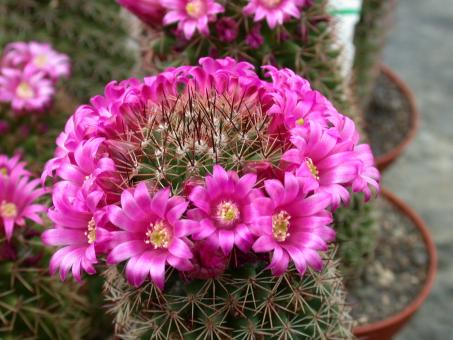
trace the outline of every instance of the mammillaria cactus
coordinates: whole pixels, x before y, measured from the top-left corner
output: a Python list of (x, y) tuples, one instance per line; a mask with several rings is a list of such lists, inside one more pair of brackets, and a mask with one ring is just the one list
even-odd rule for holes
[[(215, 5), (223, 7), (223, 11), (215, 15), (204, 16), (209, 32), (207, 36), (204, 21), (202, 32), (196, 30), (188, 40), (184, 34), (184, 26), (170, 22), (177, 15), (183, 15), (182, 10), (186, 9), (186, 17), (190, 17), (187, 9), (200, 8), (200, 14), (205, 12), (205, 1), (183, 1), (145, 0), (136, 1), (118, 0), (120, 4), (139, 17), (145, 24), (141, 26), (136, 35), (141, 49), (141, 69), (147, 74), (161, 71), (167, 67), (195, 63), (202, 56), (233, 57), (239, 60), (245, 60), (258, 67), (264, 64), (271, 64), (281, 67), (287, 67), (302, 75), (311, 82), (313, 86), (342, 108), (346, 108), (345, 85), (340, 73), (340, 65), (336, 60), (341, 50), (335, 47), (332, 22), (326, 8), (326, 1), (295, 1), (291, 0), (277, 1), (215, 1), (207, 2), (211, 7)], [(176, 4), (180, 10), (174, 15)], [(349, 115), (353, 114), (349, 108), (345, 111)]]
[(118, 5), (110, 0), (87, 1), (81, 0), (46, 0), (42, 1), (32, 0), (19, 1), (13, 0), (6, 0), (0, 2), (0, 49), (12, 42), (18, 40), (26, 41), (38, 40), (52, 44), (55, 49), (68, 55), (72, 61), (72, 73), (71, 80), (64, 83), (65, 90), (70, 96), (81, 100), (85, 100), (94, 94), (99, 92), (106, 83), (112, 79), (121, 79), (129, 75), (134, 61), (133, 53), (128, 47), (128, 36), (122, 25)]
[[(247, 294), (235, 317), (242, 316), (242, 322), (260, 324), (262, 330), (293, 321), (314, 337), (338, 323), (339, 306), (326, 302), (338, 293), (338, 284), (322, 284), (317, 281), (331, 282), (332, 267), (325, 269), (329, 274), (309, 275), (313, 270), (322, 272), (328, 244), (335, 239), (331, 211), (350, 199), (350, 191), (363, 192), (368, 200), (373, 189), (378, 189), (378, 173), (371, 161), (372, 157), (368, 145), (358, 144), (359, 136), (352, 121), (339, 113), (323, 95), (311, 89), (309, 82), (289, 70), (266, 65), (263, 69), (269, 81), (260, 79), (252, 65), (229, 58), (223, 59), (201, 58), (198, 65), (172, 68), (143, 80), (133, 79), (107, 84), (104, 96), (93, 97), (91, 104), (79, 107), (58, 139), (58, 147), (54, 157), (46, 166), (43, 176), (56, 175), (58, 179), (53, 191), (53, 207), (48, 215), (56, 226), (43, 234), (44, 243), (63, 247), (52, 256), (51, 271), (59, 270), (63, 280), (70, 271), (78, 281), (82, 272), (94, 274), (94, 267), (105, 254), (109, 266), (127, 261), (124, 272), (131, 287), (122, 289), (122, 299), (128, 299), (148, 278), (152, 283), (147, 286), (158, 295), (183, 301), (189, 292), (178, 288), (186, 283), (190, 286), (203, 279), (217, 286), (225, 282), (225, 292), (217, 295), (233, 303), (238, 292), (233, 287), (244, 287), (238, 280), (252, 280), (262, 290), (250, 290), (260, 295), (278, 289), (271, 299), (287, 299), (285, 305), (297, 305), (283, 320), (266, 312), (255, 315)], [(329, 306), (326, 328), (304, 323), (304, 318), (297, 314), (304, 309), (299, 303), (306, 301), (291, 290), (313, 281), (312, 291), (320, 302), (306, 308)], [(194, 330), (196, 320), (189, 314), (178, 334), (184, 336)], [(215, 301), (216, 293), (201, 298), (211, 300), (210, 309), (216, 309)], [(216, 327), (230, 322), (218, 318), (209, 320)], [(231, 317), (231, 305), (227, 314)]]
[(0, 318), (0, 338), (5, 339), (44, 338), (59, 339), (68, 338), (74, 328), (81, 329), (74, 333), (74, 338), (82, 337), (85, 320), (84, 310), (86, 303), (73, 284), (65, 285), (54, 278), (49, 277), (46, 266), (48, 259), (46, 252), (39, 240), (41, 219), (39, 214), (45, 211), (45, 205), (38, 203), (45, 190), (41, 188), (36, 188), (40, 183), (39, 179), (32, 179), (17, 155), (11, 158), (0, 154)]

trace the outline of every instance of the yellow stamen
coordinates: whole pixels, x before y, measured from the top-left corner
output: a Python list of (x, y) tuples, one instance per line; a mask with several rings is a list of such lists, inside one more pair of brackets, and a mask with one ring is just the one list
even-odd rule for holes
[(288, 231), (290, 225), (290, 221), (291, 217), (286, 211), (281, 211), (277, 214), (272, 216), (272, 230), (274, 238), (278, 241), (281, 242), (285, 241), (290, 235)]
[(300, 118), (296, 120), (296, 124), (300, 126), (304, 125), (305, 121), (303, 118)]
[(87, 238), (88, 243), (91, 244), (95, 242), (96, 240), (96, 225), (93, 217), (88, 223), (87, 229), (88, 230), (84, 233)]
[(0, 175), (4, 177), (7, 177), (8, 175), (8, 169), (5, 167), (1, 167), (0, 170)]
[(217, 217), (220, 222), (227, 225), (232, 223), (238, 219), (240, 214), (240, 212), (237, 206), (237, 205), (230, 201), (226, 201), (221, 203), (220, 203), (217, 208)]
[(29, 99), (34, 97), (34, 91), (32, 87), (27, 83), (25, 82), (21, 82), (18, 86), (16, 90), (16, 95), (21, 98), (24, 99)]
[(44, 55), (39, 55), (34, 58), (33, 62), (37, 67), (42, 68), (47, 65), (48, 61), (48, 59), (47, 55), (43, 54)]
[(195, 0), (188, 2), (185, 8), (188, 15), (192, 17), (193, 18), (199, 18), (203, 13), (203, 4), (201, 0)]
[(159, 221), (153, 224), (150, 224), (150, 229), (146, 232), (146, 236), (145, 243), (153, 245), (154, 249), (163, 248), (168, 248), (171, 240), (171, 235), (169, 229), (164, 221)]
[(305, 161), (306, 161), (306, 164), (312, 175), (318, 180), (320, 179), (319, 175), (319, 171), (317, 167), (314, 164), (312, 159), (308, 157), (307, 157)]
[(17, 215), (17, 207), (14, 203), (10, 203), (5, 201), (2, 201), (0, 205), (0, 216), (2, 216), (4, 218), (15, 218)]
[(282, 0), (261, 0), (264, 5), (269, 8), (273, 8), (277, 6), (281, 3)]

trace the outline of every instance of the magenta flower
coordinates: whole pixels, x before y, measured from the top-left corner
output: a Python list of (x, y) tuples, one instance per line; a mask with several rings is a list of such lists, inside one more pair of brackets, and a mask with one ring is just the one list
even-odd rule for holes
[(101, 153), (99, 151), (104, 141), (104, 138), (93, 138), (79, 144), (74, 152), (74, 162), (64, 161), (60, 166), (57, 173), (63, 179), (71, 182), (80, 186), (90, 187), (97, 182), (99, 176), (105, 173), (113, 173), (115, 170), (115, 166), (112, 160)]
[(53, 49), (50, 44), (35, 42), (33, 41), (28, 43), (20, 42), (12, 43), (6, 46), (2, 60), (2, 66), (8, 68), (18, 68), (22, 69), (28, 66), (35, 71), (40, 71), (47, 75), (53, 80), (57, 80), (61, 77), (67, 77), (70, 73), (70, 64), (69, 57), (66, 55), (58, 52)]
[(164, 17), (163, 22), (166, 26), (177, 22), (179, 31), (184, 32), (186, 39), (191, 39), (196, 30), (197, 30), (204, 35), (209, 35), (209, 30), (208, 23), (216, 18), (217, 14), (221, 13), (225, 10), (222, 6), (213, 0), (162, 0), (163, 6), (167, 8), (168, 12)]
[[(57, 148), (54, 158), (47, 163), (42, 178), (55, 175), (57, 183), (53, 197), (54, 208), (49, 213), (56, 226), (43, 237), (47, 243), (64, 247), (52, 258), (51, 271), (59, 270), (63, 279), (71, 269), (75, 278), (80, 280), (81, 272), (93, 273), (98, 253), (106, 252), (109, 265), (126, 261), (126, 276), (131, 284), (139, 286), (149, 277), (158, 287), (163, 288), (166, 266), (172, 266), (189, 278), (205, 278), (220, 275), (229, 265), (232, 251), (237, 250), (238, 259), (252, 248), (256, 251), (274, 251), (271, 267), (276, 274), (282, 273), (291, 257), (301, 273), (307, 265), (318, 269), (322, 265), (318, 254), (335, 235), (330, 228), (331, 214), (324, 209), (330, 205), (334, 208), (349, 199), (350, 191), (363, 192), (367, 199), (378, 184), (378, 175), (368, 146), (359, 145), (359, 136), (353, 122), (339, 113), (326, 98), (311, 88), (308, 82), (288, 69), (264, 68), (271, 81), (261, 80), (252, 65), (229, 58), (221, 59), (201, 58), (198, 65), (176, 67), (146, 78), (108, 83), (103, 94), (93, 97), (88, 105), (80, 106), (67, 122), (65, 129), (57, 139)], [(200, 127), (188, 121), (178, 127), (173, 125), (173, 115), (183, 113), (185, 121), (193, 115), (186, 105), (195, 102), (199, 108), (213, 104), (232, 108), (238, 136), (245, 141), (250, 137), (245, 133), (251, 120), (259, 126), (258, 138), (262, 137), (275, 145), (276, 153), (260, 160), (269, 151), (267, 146), (258, 154), (246, 153), (240, 176), (234, 171), (227, 172), (223, 163), (230, 151), (223, 149), (225, 144), (235, 143), (235, 136), (214, 130), (223, 123), (215, 110)], [(187, 164), (188, 173), (182, 173), (172, 162), (187, 150), (205, 153), (209, 158)], [(153, 137), (175, 128), (180, 140), (170, 136), (164, 147)], [(186, 2), (171, 0), (172, 4), (187, 4), (189, 11), (206, 2)], [(212, 174), (204, 176), (206, 167), (210, 167), (213, 153), (218, 164), (214, 166)], [(157, 190), (167, 185), (183, 196), (170, 197), (170, 189)], [(264, 197), (262, 190), (263, 182), (269, 197)], [(182, 178), (175, 183), (174, 176), (180, 173)], [(280, 149), (285, 156), (278, 160)], [(150, 193), (145, 183), (153, 187)]]
[(265, 180), (265, 188), (270, 198), (265, 197), (254, 200), (252, 207), (255, 217), (253, 228), (258, 238), (253, 245), (254, 252), (273, 252), (272, 259), (269, 267), (274, 275), (282, 275), (287, 269), (290, 259), (293, 261), (299, 273), (303, 275), (308, 266), (321, 271), (323, 264), (318, 252), (327, 250), (327, 242), (333, 241), (335, 237), (335, 231), (327, 225), (333, 221), (331, 215), (326, 209), (330, 202), (329, 196), (322, 193), (307, 196), (303, 181), (297, 178), (292, 173), (285, 173), (284, 185), (278, 180)]
[(372, 194), (372, 187), (375, 192), (379, 192), (380, 186), (379, 182), (380, 180), (380, 174), (378, 170), (375, 166), (374, 158), (369, 145), (367, 144), (362, 144), (356, 146), (354, 150), (357, 156), (361, 162), (358, 166), (358, 173), (352, 184), (352, 188), (354, 192), (363, 192), (365, 196), (365, 201), (367, 201), (371, 198)]
[(256, 24), (252, 29), (245, 39), (246, 44), (252, 48), (252, 49), (256, 49), (260, 47), (264, 42), (264, 38), (261, 34), (260, 32), (261, 28), (261, 24)]
[(270, 28), (274, 28), (278, 25), (282, 25), (289, 17), (300, 18), (300, 11), (298, 7), (300, 1), (290, 0), (249, 0), (248, 4), (243, 10), (244, 14), (249, 15), (254, 15), (254, 21), (257, 22), (266, 19), (267, 22)]
[(255, 174), (247, 174), (240, 178), (234, 171), (227, 172), (219, 165), (214, 165), (213, 175), (205, 177), (205, 186), (198, 186), (194, 188), (189, 196), (189, 198), (196, 207), (188, 212), (188, 216), (198, 222), (199, 228), (193, 235), (194, 240), (210, 239), (212, 243), (220, 246), (225, 255), (229, 254), (235, 245), (244, 252), (247, 252), (252, 244), (254, 239), (249, 227), (252, 222), (250, 212), (250, 206), (253, 200), (254, 200), (262, 195), (260, 191), (254, 188), (257, 178)]
[(352, 149), (352, 143), (344, 143), (331, 133), (336, 133), (335, 129), (330, 130), (324, 129), (318, 124), (309, 121), (309, 130), (299, 129), (293, 129), (291, 140), (295, 148), (288, 151), (282, 156), (283, 160), (296, 165), (296, 175), (305, 180), (307, 189), (324, 192), (331, 196), (332, 208), (335, 209), (339, 206), (341, 201), (348, 204), (350, 195), (347, 188), (357, 175), (357, 168), (360, 163), (355, 152)]
[(194, 256), (192, 260), (193, 265), (193, 269), (188, 273), (189, 277), (193, 279), (206, 279), (213, 278), (218, 276), (224, 272), (228, 264), (228, 258), (218, 246), (216, 243), (210, 241), (210, 239), (205, 239), (207, 240), (197, 241), (192, 249)]
[(13, 181), (17, 180), (22, 176), (30, 176), (30, 172), (25, 169), (25, 162), (20, 161), (20, 156), (21, 155), (17, 154), (11, 158), (9, 158), (5, 155), (0, 155), (0, 178), (12, 178)]
[(6, 134), (8, 131), (10, 127), (7, 121), (3, 120), (0, 120), (0, 134)]
[(12, 109), (17, 112), (42, 111), (48, 107), (52, 101), (55, 90), (51, 81), (45, 78), (44, 73), (38, 72), (31, 67), (27, 66), (23, 71), (15, 69), (3, 68), (0, 75), (0, 102), (11, 102)]
[[(35, 203), (36, 200), (45, 194), (44, 189), (36, 187), (40, 184), (38, 179), (30, 180), (28, 176), (21, 176), (13, 175), (9, 177), (1, 175), (0, 178), (0, 223), (3, 227), (4, 232), (8, 241), (12, 237), (15, 225), (24, 226), (27, 218), (41, 225), (42, 221), (39, 214), (47, 209), (44, 205)], [(15, 167), (19, 171), (21, 171), (21, 163)], [(14, 161), (9, 163), (14, 163)]]
[(56, 226), (52, 229), (46, 230), (42, 236), (43, 243), (50, 246), (58, 246), (62, 248), (55, 252), (50, 261), (50, 271), (53, 275), (59, 268), (61, 280), (65, 280), (69, 271), (72, 270), (73, 277), (78, 281), (81, 281), (81, 274), (82, 270), (90, 275), (96, 272), (93, 265), (97, 263), (97, 253), (107, 251), (109, 244), (109, 231), (103, 227), (105, 224), (105, 215), (102, 210), (97, 209), (102, 206), (103, 194), (101, 191), (93, 191), (86, 194), (75, 185), (69, 182), (62, 181), (56, 184), (53, 190), (53, 197), (54, 208), (50, 209), (48, 213), (49, 217)]
[(157, 27), (162, 25), (162, 21), (165, 14), (165, 11), (161, 4), (161, 0), (117, 0), (120, 5), (128, 10), (139, 18), (145, 23), (153, 27)]
[(129, 259), (126, 268), (126, 275), (130, 284), (139, 287), (149, 275), (156, 286), (163, 290), (165, 278), (165, 268), (167, 263), (171, 266), (181, 271), (187, 271), (192, 269), (191, 259), (193, 255), (187, 237), (193, 233), (197, 226), (194, 222), (181, 219), (189, 204), (181, 197), (175, 196), (170, 198), (170, 189), (161, 190), (151, 197), (145, 183), (140, 183), (133, 192), (126, 190), (121, 194), (121, 208), (115, 205), (109, 206), (108, 215), (111, 222), (122, 231), (113, 232), (114, 246), (107, 258), (108, 264), (116, 264)]
[(238, 24), (233, 18), (225, 17), (220, 19), (219, 19), (216, 24), (216, 28), (219, 40), (225, 42), (231, 42), (237, 39), (239, 29)]

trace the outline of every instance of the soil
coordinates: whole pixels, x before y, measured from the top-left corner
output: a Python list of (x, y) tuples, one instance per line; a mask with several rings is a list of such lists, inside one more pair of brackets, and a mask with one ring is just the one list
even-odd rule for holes
[(369, 263), (360, 277), (349, 284), (348, 291), (348, 302), (352, 308), (351, 314), (354, 320), (354, 326), (380, 321), (401, 311), (421, 292), (427, 275), (429, 260), (426, 247), (421, 234), (411, 220), (390, 203), (382, 198), (376, 202), (376, 217), (379, 224), (379, 234), (375, 256)]
[(369, 139), (374, 155), (379, 156), (386, 154), (403, 142), (410, 130), (411, 126), (411, 108), (408, 100), (392, 80), (388, 78), (385, 74), (381, 73), (377, 80), (376, 84), (369, 107), (365, 112), (365, 131)]

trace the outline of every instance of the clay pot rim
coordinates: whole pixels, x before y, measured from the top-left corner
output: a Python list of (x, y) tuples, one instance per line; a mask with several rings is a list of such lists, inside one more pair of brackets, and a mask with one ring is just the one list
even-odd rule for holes
[(382, 171), (395, 161), (413, 140), (415, 137), (419, 128), (420, 122), (420, 113), (417, 106), (414, 94), (407, 84), (389, 67), (381, 63), (380, 68), (381, 72), (391, 80), (398, 88), (409, 103), (410, 113), (410, 127), (408, 133), (400, 143), (391, 150), (384, 154), (376, 157), (376, 163), (378, 168)]
[(406, 215), (414, 224), (421, 234), (427, 250), (427, 254), (429, 258), (427, 275), (422, 289), (419, 294), (415, 297), (409, 305), (399, 312), (383, 320), (355, 327), (353, 330), (354, 335), (358, 337), (363, 336), (387, 328), (403, 324), (419, 309), (428, 296), (433, 286), (437, 270), (437, 256), (436, 247), (425, 223), (417, 213), (403, 201), (390, 191), (382, 187), (381, 192), (382, 197), (389, 201), (393, 205), (402, 213)]

